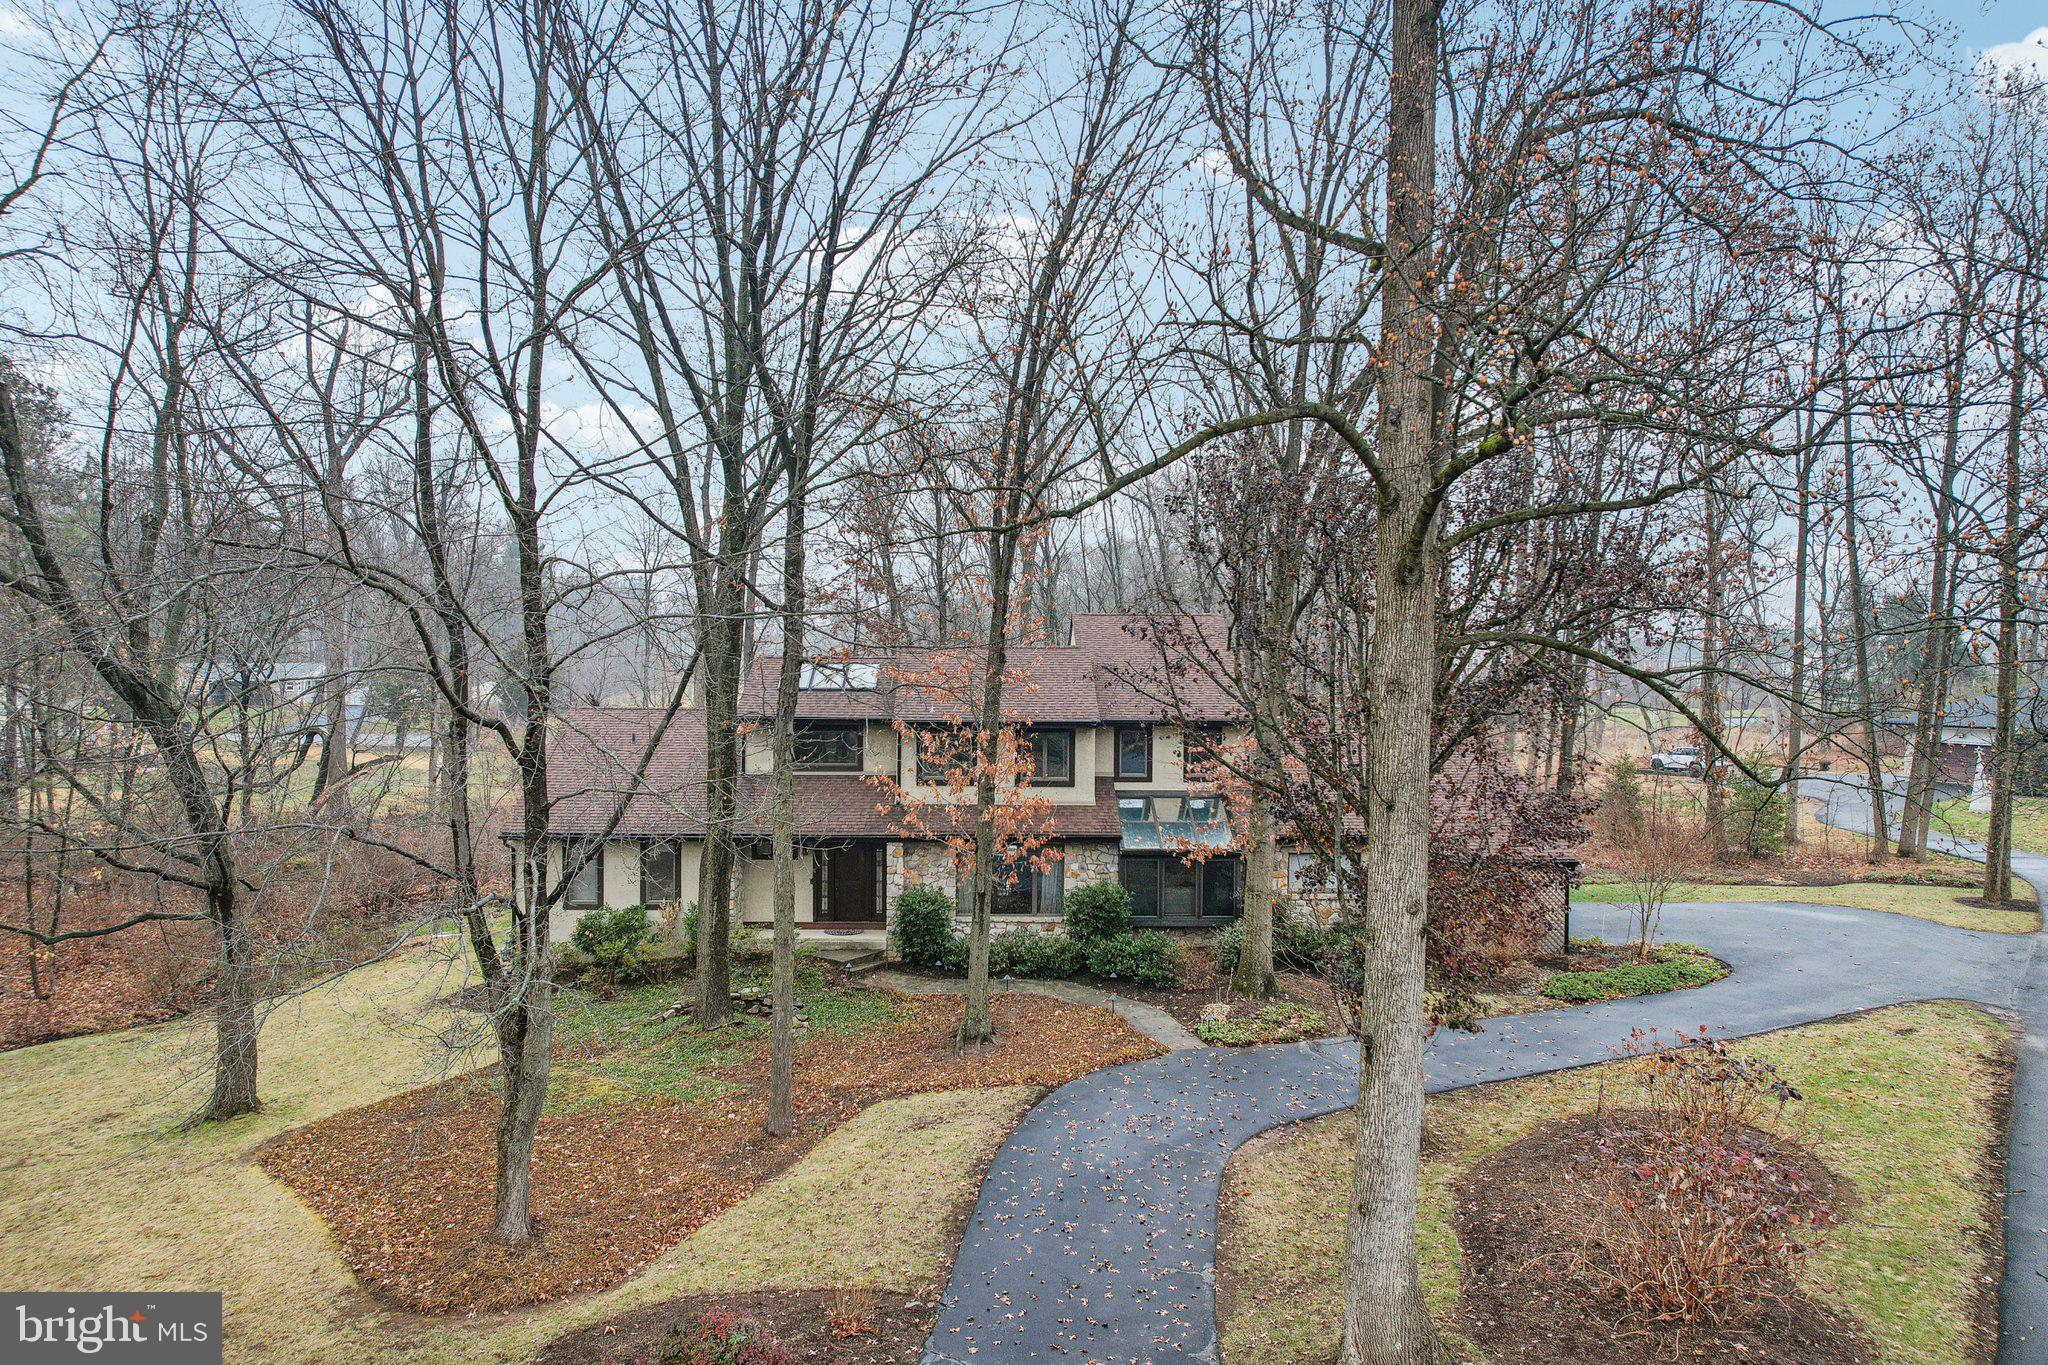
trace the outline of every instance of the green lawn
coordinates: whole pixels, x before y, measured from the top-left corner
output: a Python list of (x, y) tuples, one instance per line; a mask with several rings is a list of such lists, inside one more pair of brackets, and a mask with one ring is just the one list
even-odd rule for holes
[[(2015, 797), (2013, 826), (2014, 846), (2018, 851), (2048, 856), (2048, 797)], [(1939, 831), (1982, 842), (1989, 836), (1989, 814), (1970, 811), (1968, 800), (1939, 802), (1933, 813), (1933, 827)]]
[[(767, 1020), (742, 1016), (731, 1027), (711, 1033), (697, 1031), (687, 1014), (665, 1021), (658, 1016), (691, 997), (688, 982), (676, 981), (627, 990), (606, 1001), (571, 996), (563, 1001), (558, 1028), (558, 1057), (550, 1080), (549, 1112), (565, 1112), (604, 1103), (632, 1103), (648, 1099), (701, 1100), (737, 1087), (714, 1074), (747, 1060), (769, 1027)], [(894, 1017), (900, 1010), (887, 994), (868, 991), (826, 991), (815, 967), (803, 959), (797, 990), (812, 1035), (866, 1029)], [(768, 985), (767, 963), (751, 959), (734, 964), (734, 985)]]
[[(1798, 1134), (1854, 1192), (1843, 1223), (1823, 1238), (1804, 1275), (1809, 1292), (1858, 1321), (1886, 1361), (1909, 1365), (1960, 1365), (1981, 1358), (1967, 1326), (1979, 1287), (1996, 1272), (1997, 1220), (1987, 1196), (1996, 1179), (2007, 1030), (1994, 1017), (1969, 1005), (1936, 1003), (1897, 1007), (1748, 1040), (1739, 1046), (1774, 1061), (1804, 1096)], [(1341, 1260), (1353, 1140), (1352, 1117), (1345, 1113), (1290, 1126), (1254, 1141), (1232, 1158), (1224, 1179), (1227, 1215), (1219, 1247), (1219, 1268), (1230, 1290), (1221, 1332), (1227, 1365), (1284, 1365), (1333, 1357), (1340, 1328)], [(1428, 1102), (1420, 1226), (1425, 1294), (1441, 1324), (1454, 1320), (1459, 1290), (1459, 1254), (1453, 1218), (1456, 1185), (1475, 1163), (1547, 1122), (1592, 1108), (1612, 1067), (1599, 1067), (1432, 1097)], [(1464, 1342), (1463, 1359), (1484, 1359)]]
[[(2011, 933), (2031, 933), (2040, 926), (2037, 910), (2004, 910), (1969, 904), (1978, 894), (1974, 889), (1884, 882), (1859, 882), (1819, 886), (1797, 886), (1757, 883), (1708, 885), (1686, 884), (1673, 888), (1671, 902), (1783, 902), (1844, 906), (1912, 916), (1963, 929)], [(1628, 904), (1633, 897), (1627, 885), (1614, 882), (1589, 882), (1571, 892), (1574, 903)], [(2015, 880), (2015, 894), (2031, 902), (2031, 888)]]
[[(251, 1160), (255, 1147), (279, 1133), (485, 1062), (482, 1053), (451, 1057), (433, 1041), (456, 1017), (436, 1002), (463, 983), (461, 970), (421, 949), (358, 971), (277, 1011), (263, 1029), (262, 1113), (186, 1132), (175, 1126), (197, 1103), (210, 1032), (186, 1024), (73, 1039), (0, 1054), (0, 1282), (22, 1290), (100, 1286), (225, 1292), (226, 1359), (241, 1362), (482, 1362), (526, 1360), (559, 1333), (677, 1295), (743, 1288), (928, 1288), (950, 1265), (948, 1222), (976, 1195), (978, 1171), (1038, 1092), (1030, 1087), (932, 1093), (873, 1105), (838, 1128), (801, 1162), (615, 1289), (529, 1310), (471, 1318), (421, 1318), (380, 1305), (358, 1289), (320, 1221)], [(587, 1028), (603, 1017), (595, 1012), (564, 1027)]]

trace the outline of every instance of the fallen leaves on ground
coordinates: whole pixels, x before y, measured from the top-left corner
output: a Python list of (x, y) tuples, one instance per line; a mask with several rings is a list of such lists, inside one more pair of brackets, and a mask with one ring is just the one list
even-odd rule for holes
[(489, 1077), (463, 1077), (311, 1124), (265, 1147), (262, 1166), (306, 1200), (327, 1223), (352, 1270), (370, 1291), (419, 1312), (488, 1311), (599, 1289), (622, 1280), (791, 1165), (845, 1119), (876, 1100), (926, 1091), (1059, 1084), (1097, 1069), (1158, 1054), (1160, 1048), (1107, 1010), (1016, 992), (993, 1001), (997, 1039), (963, 1054), (953, 1042), (962, 1004), (956, 999), (901, 997), (886, 1023), (859, 1032), (818, 1034), (798, 1043), (795, 1076), (796, 1132), (780, 1140), (765, 1137), (766, 1046), (758, 1043), (747, 1060), (716, 1073), (732, 1086), (696, 1103), (663, 1101), (582, 1108), (543, 1117), (534, 1150), (532, 1191), (537, 1230), (531, 1244), (513, 1249), (487, 1240), (493, 1209), (496, 1093)]

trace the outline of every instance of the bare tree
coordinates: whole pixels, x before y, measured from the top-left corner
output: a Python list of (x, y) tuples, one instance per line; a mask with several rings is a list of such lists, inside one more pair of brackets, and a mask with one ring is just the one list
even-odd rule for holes
[[(1780, 228), (1800, 142), (1789, 111), (1863, 60), (1830, 35), (1816, 44), (1822, 63), (1797, 90), (1734, 54), (1774, 21), (1743, 6), (1704, 6), (1670, 18), (1669, 48), (1637, 26), (1666, 22), (1600, 5), (1540, 6), (1505, 17), (1458, 11), (1456, 54), (1445, 52), (1446, 15), (1434, 0), (1396, 0), (1388, 9), (1322, 14), (1307, 25), (1309, 55), (1383, 34), (1389, 56), (1382, 105), (1362, 86), (1349, 106), (1351, 119), (1385, 118), (1378, 181), (1359, 187), (1342, 219), (1318, 218), (1245, 157), (1233, 165), (1264, 212), (1376, 263), (1378, 345), (1354, 389), (1371, 397), (1358, 422), (1328, 404), (1302, 405), (1348, 446), (1370, 489), (1371, 620), (1367, 659), (1365, 962), (1356, 1169), (1345, 1260), (1345, 1361), (1431, 1361), (1441, 1355), (1417, 1286), (1414, 1228), (1431, 841), (1425, 792), (1444, 740), (1434, 739), (1442, 656), (1463, 652), (1477, 676), (1502, 676), (1555, 652), (1628, 671), (1626, 663), (1555, 633), (1478, 620), (1443, 631), (1447, 562), (1483, 558), (1522, 529), (1601, 512), (1648, 508), (1717, 483), (1735, 457), (1763, 447), (1796, 396), (1755, 392), (1778, 275), (1754, 262), (1788, 254), (1797, 239)], [(1588, 493), (1542, 477), (1550, 434), (1580, 422), (1637, 428), (1665, 455), (1632, 486)], [(1623, 347), (1606, 302), (1627, 298), (1665, 303), (1699, 272), (1731, 281), (1714, 309), (1637, 331)], [(1262, 13), (1207, 10), (1199, 40), (1213, 50), (1271, 20)], [(1675, 395), (1669, 376), (1735, 370), (1743, 384)], [(1599, 167), (1640, 161), (1659, 172), (1613, 182)], [(1599, 137), (1604, 156), (1571, 156), (1574, 137)], [(1455, 138), (1440, 142), (1436, 120), (1447, 101)], [(1676, 459), (1688, 442), (1712, 447), (1708, 458)], [(1667, 679), (1654, 680), (1678, 708), (1695, 715)], [(1738, 199), (1749, 207), (1735, 219), (1720, 214)]]

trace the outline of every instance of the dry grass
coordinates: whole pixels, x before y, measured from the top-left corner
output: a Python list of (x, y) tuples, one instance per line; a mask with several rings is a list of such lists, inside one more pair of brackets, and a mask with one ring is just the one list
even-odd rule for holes
[[(641, 1017), (606, 1030), (610, 1051), (586, 1044), (563, 1072), (586, 1087), (573, 1104), (550, 1106), (536, 1137), (533, 1168), (534, 1241), (512, 1250), (484, 1238), (492, 1218), (495, 1090), (476, 1079), (423, 1088), (307, 1126), (265, 1148), (262, 1164), (321, 1213), (361, 1283), (399, 1306), (426, 1312), (474, 1312), (537, 1303), (616, 1284), (787, 1168), (857, 1110), (882, 1099), (940, 1090), (1057, 1085), (1103, 1067), (1157, 1055), (1160, 1048), (1107, 1010), (1024, 993), (1007, 993), (993, 1002), (996, 1042), (963, 1056), (953, 1040), (961, 1006), (957, 1000), (825, 987), (804, 996), (814, 1026), (794, 1050), (795, 1131), (781, 1139), (765, 1137), (767, 1043), (759, 1024), (708, 1034), (654, 1011), (677, 992), (663, 985), (613, 1001), (602, 1018)], [(594, 1097), (588, 1082), (615, 1057), (621, 1066)]]
[[(1671, 902), (1781, 902), (1842, 906), (1906, 915), (1961, 929), (2016, 934), (2034, 933), (2040, 926), (2038, 909), (1998, 909), (1975, 903), (1977, 891), (1953, 887), (1882, 882), (1850, 882), (1834, 885), (1786, 885), (1767, 883), (1712, 884), (1683, 884), (1672, 889)], [(1616, 883), (1589, 883), (1572, 892), (1574, 902), (1625, 903), (1630, 899), (1627, 887)], [(2032, 901), (2031, 888), (2016, 879), (2015, 894), (2024, 901)]]
[[(1998, 1224), (1989, 1199), (1997, 1181), (2009, 1034), (1992, 1016), (1969, 1005), (1936, 1003), (1897, 1007), (1742, 1041), (1741, 1048), (1773, 1061), (1806, 1096), (1801, 1136), (1854, 1193), (1853, 1208), (1806, 1265), (1804, 1284), (1817, 1299), (1854, 1319), (1890, 1363), (1957, 1365), (1983, 1358), (1975, 1321), (1987, 1284), (1995, 1283)], [(1226, 1220), (1219, 1237), (1219, 1271), (1226, 1289), (1221, 1334), (1227, 1365), (1289, 1365), (1332, 1358), (1337, 1342), (1340, 1268), (1354, 1127), (1348, 1113), (1278, 1129), (1240, 1150), (1225, 1171)], [(1475, 1163), (1554, 1120), (1592, 1108), (1606, 1067), (1434, 1096), (1428, 1103), (1419, 1230), (1425, 1294), (1440, 1324), (1455, 1324), (1459, 1291), (1459, 1255), (1454, 1225), (1454, 1188)]]
[(251, 1362), (480, 1362), (525, 1360), (561, 1332), (677, 1295), (752, 1287), (926, 1286), (945, 1275), (952, 1252), (948, 1228), (974, 1197), (980, 1170), (1038, 1091), (1028, 1087), (928, 1094), (873, 1105), (839, 1127), (800, 1162), (616, 1288), (543, 1308), (469, 1318), (424, 1319), (379, 1305), (357, 1287), (319, 1219), (254, 1163), (254, 1148), (283, 1132), (431, 1081), (452, 1066), (426, 1036), (452, 1018), (433, 1004), (461, 981), (425, 953), (411, 953), (315, 991), (273, 1015), (263, 1034), (265, 1112), (190, 1132), (171, 1131), (197, 1101), (205, 1035), (182, 1025), (73, 1039), (0, 1055), (0, 1278), (21, 1290), (116, 1284), (162, 1290), (224, 1290), (227, 1359)]

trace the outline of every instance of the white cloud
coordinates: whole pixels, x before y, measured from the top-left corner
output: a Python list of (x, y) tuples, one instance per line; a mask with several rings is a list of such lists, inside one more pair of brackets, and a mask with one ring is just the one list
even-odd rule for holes
[(2019, 81), (2038, 86), (2048, 84), (2048, 26), (2043, 26), (2017, 41), (1994, 45), (1977, 54), (1976, 67), (1980, 79), (1988, 83)]

